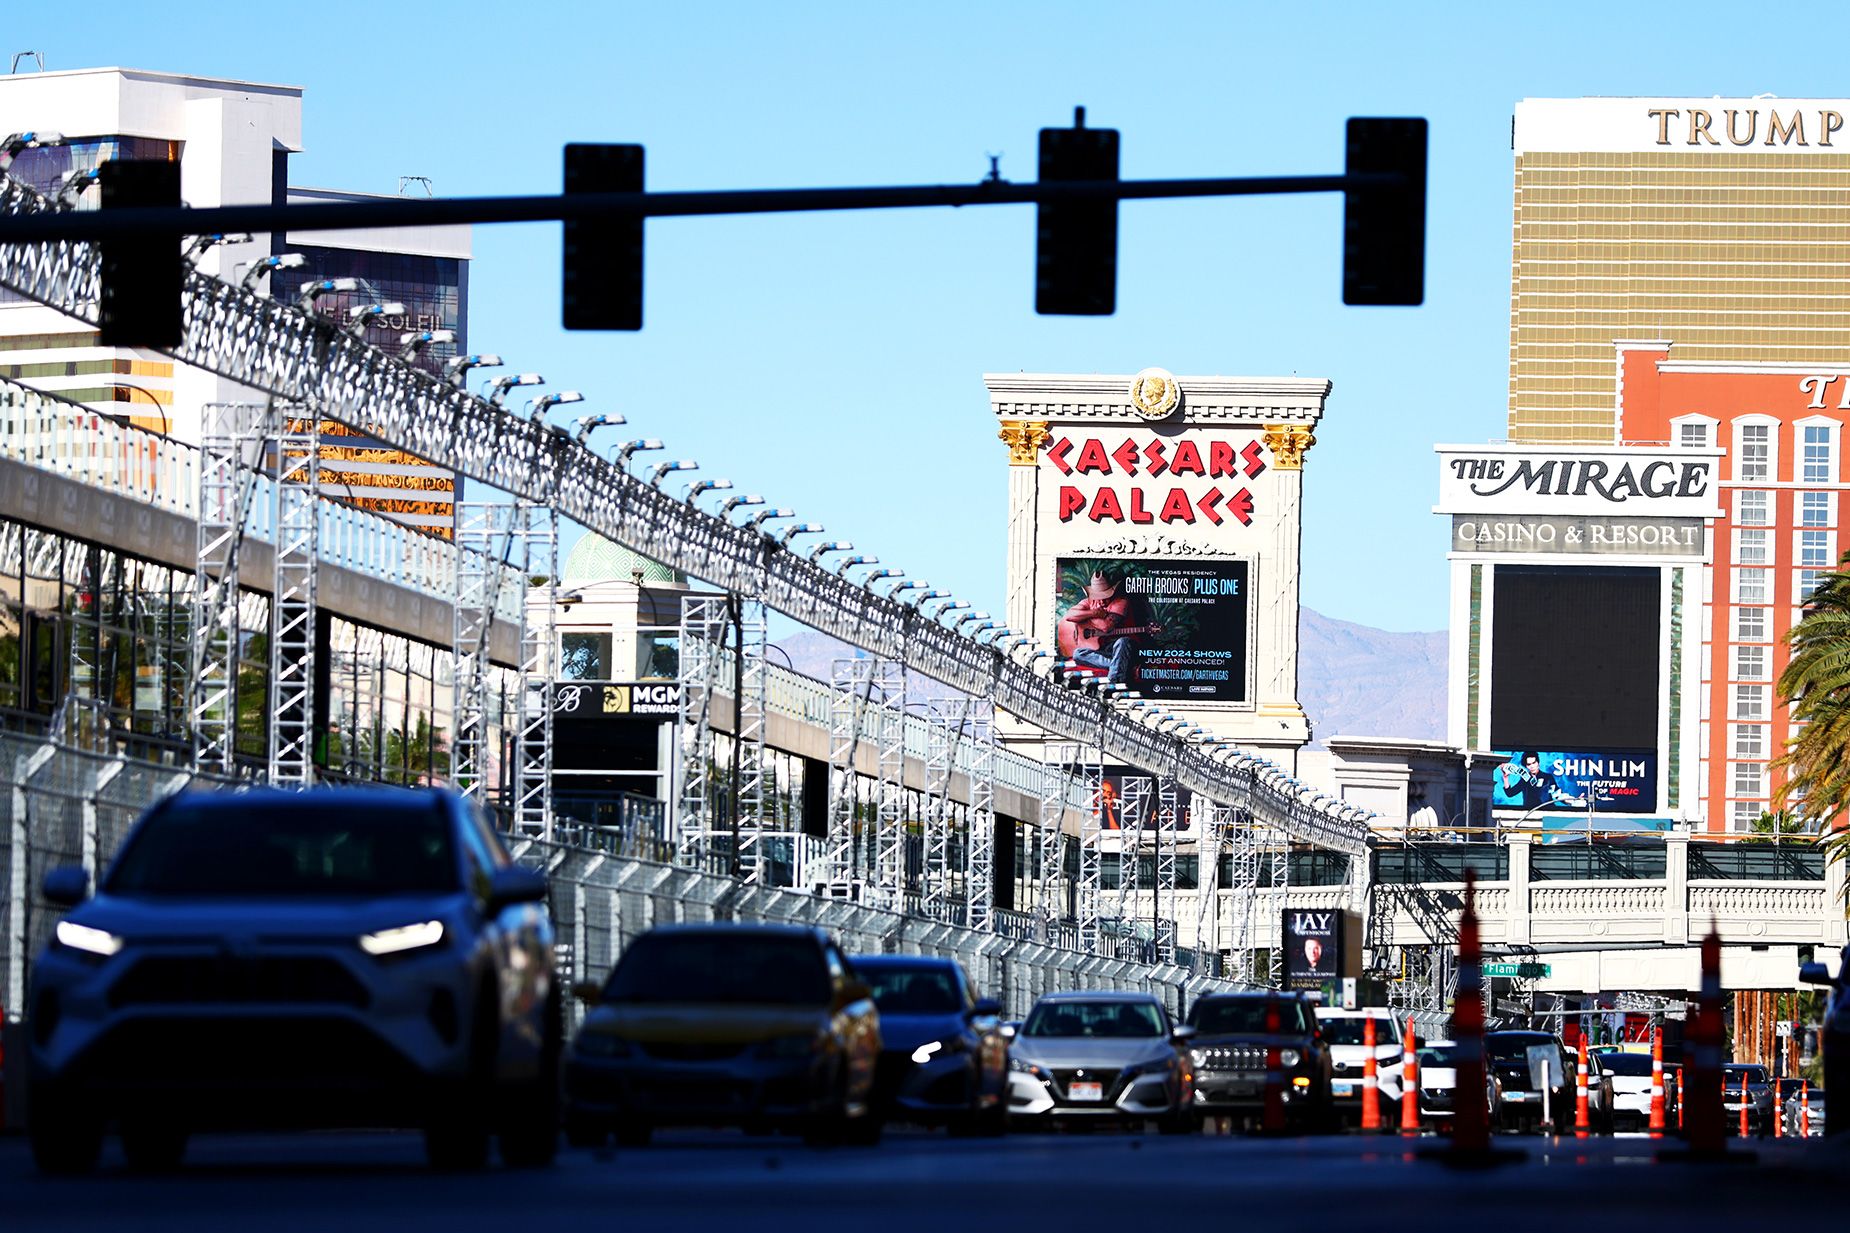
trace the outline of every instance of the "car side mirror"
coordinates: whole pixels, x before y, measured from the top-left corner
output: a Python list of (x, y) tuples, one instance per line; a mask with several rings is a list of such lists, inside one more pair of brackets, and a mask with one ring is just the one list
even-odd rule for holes
[(495, 871), (490, 880), (488, 906), (492, 912), (517, 904), (542, 902), (547, 898), (548, 884), (544, 874), (519, 866), (509, 866)]
[(51, 904), (67, 908), (77, 906), (90, 895), (90, 875), (82, 866), (60, 866), (47, 872), (43, 879), (42, 886), (43, 897)]
[(602, 993), (601, 985), (594, 981), (578, 981), (572, 987), (572, 993), (575, 999), (587, 1007), (592, 1007), (601, 1003)]
[[(1799, 972), (1799, 979), (1801, 983), (1816, 985), (1830, 985), (1832, 982), (1825, 964), (1817, 962), (1810, 962), (1801, 965)], [(51, 875), (47, 877), (48, 884)]]
[(1195, 1036), (1199, 1030), (1196, 1026), (1186, 1025), (1176, 1025), (1172, 1030), (1171, 1035), (1172, 1040), (1178, 1043), (1183, 1042)]
[(1002, 1023), (998, 1029), (1003, 1038), (1012, 1040), (1017, 1037), (1020, 1026), (1018, 1022), (1011, 1021)]
[(1002, 1012), (1002, 1007), (998, 1000), (991, 998), (983, 998), (977, 1000), (965, 1015), (967, 1019), (999, 1017)]

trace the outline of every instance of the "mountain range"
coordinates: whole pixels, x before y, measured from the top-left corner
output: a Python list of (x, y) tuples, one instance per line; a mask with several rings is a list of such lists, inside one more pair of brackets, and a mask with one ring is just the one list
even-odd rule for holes
[[(1447, 637), (1446, 632), (1391, 632), (1329, 617), (1308, 608), (1300, 608), (1299, 699), (1313, 724), (1312, 748), (1321, 748), (1324, 738), (1341, 735), (1442, 739), (1445, 732)], [(804, 630), (776, 640), (797, 671), (825, 680), (831, 676), (832, 660), (854, 654), (846, 645), (820, 632)], [(914, 698), (942, 697), (954, 691), (933, 681), (919, 680), (908, 684)]]

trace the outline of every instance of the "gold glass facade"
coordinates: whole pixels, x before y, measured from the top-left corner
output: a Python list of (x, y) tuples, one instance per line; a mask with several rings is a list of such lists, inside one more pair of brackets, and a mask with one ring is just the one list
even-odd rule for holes
[(1850, 363), (1850, 153), (1652, 152), (1525, 152), (1516, 157), (1511, 321), (1510, 440), (1532, 442), (1611, 442), (1615, 432), (1616, 340), (1674, 339), (1676, 361)]

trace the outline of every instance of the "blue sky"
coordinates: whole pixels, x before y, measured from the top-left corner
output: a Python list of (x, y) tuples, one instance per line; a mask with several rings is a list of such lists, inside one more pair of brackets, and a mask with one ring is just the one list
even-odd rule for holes
[(1739, 5), (1099, 4), (349, 4), (14, 4), (3, 51), (41, 50), (50, 69), (122, 65), (304, 85), (306, 152), (293, 161), (293, 182), (391, 192), (402, 175), (428, 175), (442, 196), (556, 190), (566, 141), (642, 141), (652, 189), (973, 182), (997, 151), (1005, 178), (1033, 179), (1037, 131), (1086, 105), (1090, 124), (1119, 128), (1127, 178), (1340, 171), (1344, 119), (1351, 114), (1424, 114), (1433, 122), (1428, 301), (1422, 309), (1345, 309), (1340, 303), (1340, 201), (1335, 197), (1132, 203), (1121, 208), (1119, 311), (1110, 319), (1038, 318), (1032, 311), (1033, 215), (1030, 207), (651, 222), (647, 238), (647, 328), (639, 334), (568, 334), (558, 328), (559, 228), (550, 224), (478, 230), (472, 284), (471, 343), (587, 395), (587, 410), (621, 410), (641, 432), (900, 566), (1000, 612), (1003, 590), (1006, 460), (989, 412), (980, 374), (1004, 370), (1326, 375), (1336, 384), (1305, 473), (1303, 602), (1336, 617), (1393, 629), (1441, 629), (1446, 619), (1445, 529), (1435, 515), (1435, 442), (1500, 438), (1506, 403), (1512, 104), (1521, 97), (1614, 94), (1839, 96), (1845, 13), (1829, 6), (1761, 16)]

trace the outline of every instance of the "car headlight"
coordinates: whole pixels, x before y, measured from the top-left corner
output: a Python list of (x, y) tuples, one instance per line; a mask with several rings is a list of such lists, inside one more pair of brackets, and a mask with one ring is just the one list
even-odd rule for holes
[(93, 955), (105, 957), (113, 956), (121, 950), (124, 943), (121, 937), (100, 929), (79, 924), (66, 920), (60, 920), (56, 926), (55, 937), (60, 944), (68, 948)]
[(1161, 1057), (1141, 1063), (1134, 1064), (1125, 1068), (1121, 1073), (1124, 1078), (1142, 1077), (1150, 1074), (1168, 1070), (1179, 1061), (1179, 1057)]
[(1011, 1056), (1009, 1060), (1009, 1068), (1011, 1072), (1024, 1073), (1042, 1081), (1050, 1081), (1050, 1077), (1047, 1072), (1037, 1065), (1023, 1059)]
[(380, 930), (359, 937), (359, 947), (369, 955), (378, 956), (392, 955), (436, 945), (442, 941), (445, 933), (443, 922), (436, 920), (430, 920), (412, 924)]
[(808, 1057), (822, 1050), (825, 1037), (817, 1033), (780, 1035), (767, 1041), (760, 1048), (761, 1056), (778, 1059), (791, 1059)]
[(1281, 1066), (1288, 1068), (1297, 1066), (1302, 1059), (1300, 1051), (1294, 1048), (1284, 1048), (1279, 1051), (1279, 1061)]
[(585, 1030), (578, 1033), (574, 1041), (574, 1049), (580, 1056), (605, 1058), (626, 1057), (632, 1053), (631, 1043), (611, 1033), (594, 1030)]

